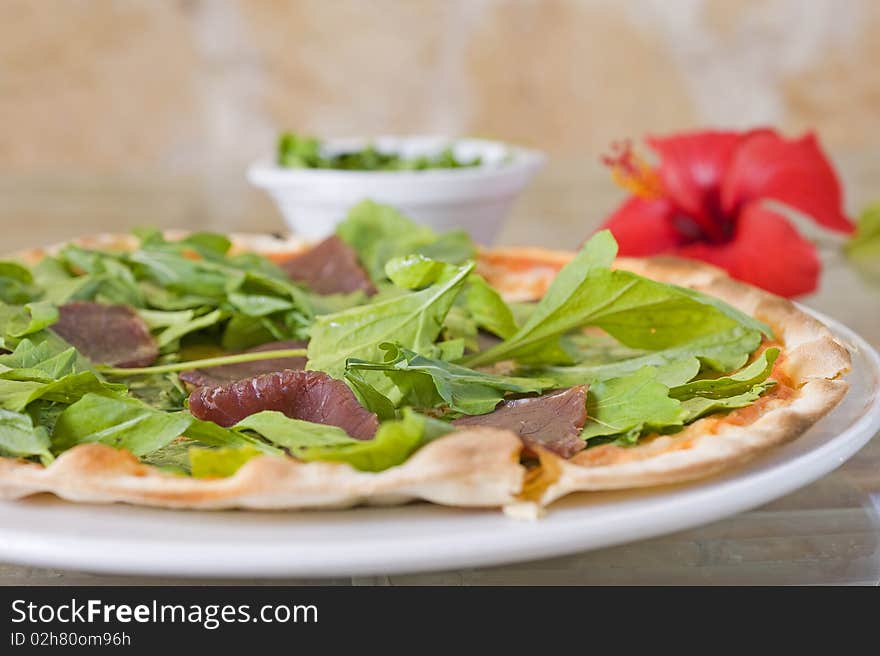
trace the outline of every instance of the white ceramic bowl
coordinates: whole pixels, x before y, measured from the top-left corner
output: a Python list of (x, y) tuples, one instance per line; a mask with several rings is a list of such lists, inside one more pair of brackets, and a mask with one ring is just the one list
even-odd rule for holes
[(408, 216), (439, 231), (464, 227), (477, 242), (488, 243), (494, 238), (514, 200), (543, 164), (545, 157), (540, 152), (493, 141), (429, 136), (392, 137), (387, 136), (370, 139), (328, 139), (323, 144), (328, 154), (365, 147), (372, 142), (378, 150), (398, 153), (407, 158), (436, 153), (451, 145), (457, 158), (467, 161), (480, 155), (482, 162), (479, 166), (456, 169), (433, 169), (418, 171), (359, 171), (316, 169), (288, 169), (266, 160), (256, 162), (248, 169), (248, 178), (252, 184), (267, 191), (274, 200), (291, 230), (298, 235), (311, 239), (319, 239), (331, 234), (350, 208), (361, 200), (368, 199), (394, 206)]

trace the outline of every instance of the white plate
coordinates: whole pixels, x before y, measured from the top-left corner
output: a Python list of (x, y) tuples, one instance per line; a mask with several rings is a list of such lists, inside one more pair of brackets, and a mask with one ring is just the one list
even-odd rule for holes
[(692, 484), (629, 492), (580, 494), (555, 503), (541, 521), (527, 522), (507, 518), (499, 511), (471, 511), (418, 504), (395, 508), (367, 508), (328, 512), (186, 512), (122, 506), (74, 505), (46, 496), (23, 501), (0, 503), (0, 561), (110, 573), (225, 577), (338, 576), (397, 573), (490, 565), (554, 556), (636, 540), (696, 526), (769, 502), (827, 474), (853, 455), (880, 430), (880, 356), (858, 336), (836, 322), (821, 316), (853, 349), (854, 367), (848, 378), (852, 389), (838, 407), (802, 437), (731, 473)]

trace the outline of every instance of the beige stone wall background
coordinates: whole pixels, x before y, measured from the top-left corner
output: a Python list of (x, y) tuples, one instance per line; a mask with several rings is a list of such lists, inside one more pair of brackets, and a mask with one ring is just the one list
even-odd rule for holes
[[(863, 162), (878, 158), (880, 143), (880, 1), (867, 0), (0, 0), (0, 203), (0, 223), (7, 225), (63, 225), (67, 233), (143, 222), (261, 228), (277, 225), (270, 203), (248, 188), (242, 173), (249, 161), (272, 150), (275, 133), (284, 127), (326, 135), (422, 132), (490, 136), (540, 147), (552, 154), (551, 165), (525, 207), (571, 217), (582, 211), (594, 223), (612, 201), (597, 157), (613, 139), (707, 125), (726, 126), (776, 125), (791, 133), (816, 128), (849, 179), (865, 175)], [(854, 205), (870, 195), (869, 185), (856, 179)]]

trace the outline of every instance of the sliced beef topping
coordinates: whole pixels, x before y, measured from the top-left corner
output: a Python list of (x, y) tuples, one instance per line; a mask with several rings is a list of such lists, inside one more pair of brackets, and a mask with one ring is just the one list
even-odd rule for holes
[(59, 306), (59, 319), (51, 328), (93, 362), (121, 367), (141, 367), (151, 365), (159, 356), (159, 349), (145, 322), (132, 308), (122, 305), (108, 305), (91, 302), (79, 301)]
[(302, 283), (318, 294), (348, 293), (363, 289), (368, 295), (374, 294), (376, 290), (367, 274), (358, 261), (356, 252), (337, 236), (332, 236), (303, 253), (294, 256), (280, 264), (291, 279)]
[(492, 413), (481, 415), (461, 417), (452, 423), (458, 426), (488, 426), (511, 430), (519, 435), (527, 447), (542, 447), (567, 459), (586, 447), (585, 442), (578, 436), (587, 419), (586, 403), (587, 397), (587, 386), (576, 386), (564, 390), (553, 392), (536, 397), (504, 401)]
[(192, 414), (200, 419), (212, 421), (224, 427), (231, 426), (248, 416), (264, 410), (279, 411), (292, 418), (340, 427), (353, 437), (359, 439), (371, 439), (378, 428), (378, 417), (360, 405), (353, 393), (344, 382), (333, 378), (322, 372), (285, 370), (261, 375), (215, 387), (201, 387), (192, 392), (189, 399), (189, 407)]
[[(226, 365), (204, 369), (196, 369), (183, 372), (179, 376), (181, 380), (196, 387), (209, 386), (220, 386), (233, 381), (254, 377), (262, 374), (285, 370), (300, 370), (304, 369), (307, 359), (303, 357), (288, 357)], [(302, 341), (289, 340), (272, 342), (248, 349), (244, 353), (262, 352), (276, 350), (305, 348), (308, 342)]]

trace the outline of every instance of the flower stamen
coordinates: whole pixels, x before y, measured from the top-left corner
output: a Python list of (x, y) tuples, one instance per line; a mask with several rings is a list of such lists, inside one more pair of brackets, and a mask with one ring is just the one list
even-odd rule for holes
[(635, 195), (647, 199), (660, 197), (663, 193), (662, 183), (656, 170), (651, 166), (635, 152), (631, 140), (611, 142), (610, 153), (601, 157), (601, 162), (611, 170), (612, 177), (616, 184)]

